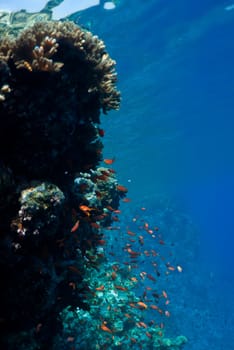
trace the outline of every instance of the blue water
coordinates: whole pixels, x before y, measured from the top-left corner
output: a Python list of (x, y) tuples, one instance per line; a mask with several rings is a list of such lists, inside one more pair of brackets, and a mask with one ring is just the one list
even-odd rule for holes
[(224, 7), (231, 6), (231, 1), (190, 1), (185, 0), (163, 1), (121, 0), (114, 11), (105, 11), (100, 7), (95, 7), (79, 14), (80, 22), (103, 38), (111, 55), (116, 59), (119, 78), (119, 87), (122, 93), (122, 103), (121, 110), (103, 118), (103, 124), (106, 131), (105, 144), (105, 157), (116, 157), (116, 168), (120, 182), (128, 185), (129, 195), (135, 203), (151, 208), (152, 215), (157, 215), (157, 204), (160, 198), (168, 198), (162, 203), (170, 203), (173, 207), (174, 218), (185, 215), (187, 224), (180, 227), (176, 235), (177, 251), (184, 267), (183, 273), (172, 288), (174, 309), (170, 325), (171, 332), (187, 335), (189, 342), (185, 348), (191, 350), (234, 350), (234, 257), (233, 253), (234, 233), (234, 139), (233, 135), (234, 127), (233, 109), (234, 105), (234, 47), (233, 43), (234, 27), (234, 10), (227, 11)]

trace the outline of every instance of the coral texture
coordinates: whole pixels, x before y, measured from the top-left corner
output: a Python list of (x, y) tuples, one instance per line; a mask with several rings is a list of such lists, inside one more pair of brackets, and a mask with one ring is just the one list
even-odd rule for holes
[(0, 323), (1, 347), (11, 349), (38, 348), (39, 344), (46, 344), (45, 349), (49, 348), (54, 329), (59, 330), (58, 314), (66, 306), (89, 308), (88, 304), (84, 301), (83, 294), (88, 284), (83, 280), (84, 266), (97, 266), (104, 257), (98, 248), (102, 235), (99, 229), (112, 223), (112, 212), (104, 207), (108, 205), (117, 210), (120, 196), (114, 174), (102, 167), (99, 171), (97, 167), (102, 158), (102, 144), (99, 132), (100, 114), (119, 107), (120, 95), (115, 86), (116, 81), (115, 64), (106, 51), (104, 43), (95, 36), (70, 22), (51, 22), (37, 23), (19, 33), (17, 37), (4, 36), (0, 41), (0, 212), (0, 224), (1, 235), (0, 242), (0, 277), (4, 284), (0, 292)]

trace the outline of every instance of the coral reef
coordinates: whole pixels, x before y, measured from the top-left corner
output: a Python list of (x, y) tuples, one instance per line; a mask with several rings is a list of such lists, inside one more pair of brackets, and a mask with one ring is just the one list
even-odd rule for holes
[[(113, 168), (101, 166), (103, 132), (99, 127), (101, 114), (119, 108), (120, 94), (116, 88), (115, 61), (110, 58), (102, 41), (96, 36), (69, 21), (63, 22), (48, 21), (35, 23), (27, 28), (1, 38), (0, 43), (0, 215), (0, 279), (4, 282), (0, 290), (0, 348), (9, 350), (88, 349), (112, 349), (141, 348), (142, 341), (149, 348), (178, 350), (184, 343), (186, 338), (166, 339), (160, 324), (147, 328), (143, 314), (148, 307), (144, 298), (137, 297), (134, 290), (137, 279), (131, 272), (131, 267), (143, 253), (134, 251), (129, 243), (122, 249), (131, 261), (122, 266), (107, 260), (106, 252), (112, 250), (121, 235), (119, 228), (111, 223), (119, 223), (119, 203), (126, 195), (128, 189), (118, 183)], [(115, 159), (106, 159), (103, 163), (111, 165)], [(138, 236), (138, 243), (143, 246), (143, 239)], [(161, 316), (164, 311), (155, 306)], [(95, 341), (90, 345), (90, 339), (95, 336)], [(146, 274), (153, 282), (155, 277)], [(143, 228), (149, 233), (148, 225)]]
[[(116, 187), (117, 183), (113, 173), (107, 169), (97, 167), (102, 158), (102, 142), (99, 134), (100, 112), (106, 113), (111, 109), (119, 109), (120, 95), (115, 87), (116, 75), (114, 69), (115, 63), (106, 52), (104, 43), (95, 36), (70, 22), (40, 22), (18, 33), (17, 37), (9, 36), (2, 37), (0, 41), (0, 192), (1, 237), (0, 242), (0, 276), (4, 284), (0, 292), (0, 320), (1, 346), (8, 349), (34, 348), (32, 344), (46, 343), (46, 350), (51, 342), (51, 333), (60, 327), (56, 317), (65, 306), (88, 308), (83, 298), (83, 292), (87, 287), (83, 279), (84, 265), (96, 267), (103, 258), (103, 254), (98, 251), (99, 241), (103, 238), (99, 228), (112, 224), (112, 211), (107, 206), (117, 209), (121, 195)], [(26, 333), (37, 340), (25, 337)]]

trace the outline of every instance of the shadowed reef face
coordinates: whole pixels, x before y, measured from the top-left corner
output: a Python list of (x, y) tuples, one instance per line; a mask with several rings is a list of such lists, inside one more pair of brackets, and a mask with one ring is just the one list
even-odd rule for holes
[[(83, 281), (83, 274), (86, 264), (99, 265), (99, 256), (95, 254), (98, 240), (102, 238), (99, 227), (111, 224), (111, 213), (104, 213), (104, 209), (108, 204), (117, 209), (120, 196), (114, 174), (97, 166), (102, 158), (102, 145), (99, 126), (101, 110), (105, 115), (110, 109), (119, 109), (120, 95), (115, 86), (116, 81), (115, 64), (106, 51), (104, 43), (97, 37), (70, 22), (50, 22), (37, 23), (14, 36), (4, 36), (0, 42), (0, 192), (1, 237), (0, 242), (0, 277), (5, 281), (0, 293), (0, 329), (4, 335), (3, 346), (9, 348), (24, 345), (23, 335), (18, 344), (13, 333), (26, 330), (31, 334), (36, 324), (43, 321), (45, 327), (40, 336), (49, 342), (49, 331), (57, 325), (56, 317), (63, 307), (70, 304), (87, 308), (84, 304), (82, 293), (87, 287)], [(71, 234), (79, 228), (79, 238)], [(92, 261), (87, 257), (88, 251)], [(68, 285), (72, 281), (72, 287)]]

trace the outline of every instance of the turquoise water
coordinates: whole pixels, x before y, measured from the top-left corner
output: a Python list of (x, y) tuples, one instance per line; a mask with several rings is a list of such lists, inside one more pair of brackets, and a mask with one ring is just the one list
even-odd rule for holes
[(189, 339), (186, 349), (207, 349), (222, 350), (233, 349), (234, 333), (234, 304), (233, 300), (234, 282), (233, 234), (234, 230), (233, 207), (234, 181), (233, 95), (234, 65), (233, 33), (234, 11), (227, 9), (231, 2), (225, 1), (198, 1), (194, 2), (182, 1), (122, 1), (115, 10), (107, 12), (97, 8), (90, 9), (80, 14), (80, 22), (88, 25), (104, 39), (112, 55), (116, 59), (119, 76), (119, 85), (123, 97), (121, 110), (107, 118), (103, 118), (106, 134), (105, 148), (106, 156), (115, 156), (118, 175), (122, 182), (128, 185), (129, 195), (134, 201), (150, 208), (152, 217), (157, 215), (157, 204), (160, 197), (167, 198), (172, 207), (174, 216), (186, 215), (192, 228), (182, 225), (176, 235), (177, 250), (184, 267), (184, 272), (173, 289), (173, 313), (170, 325), (171, 332), (185, 334)]

